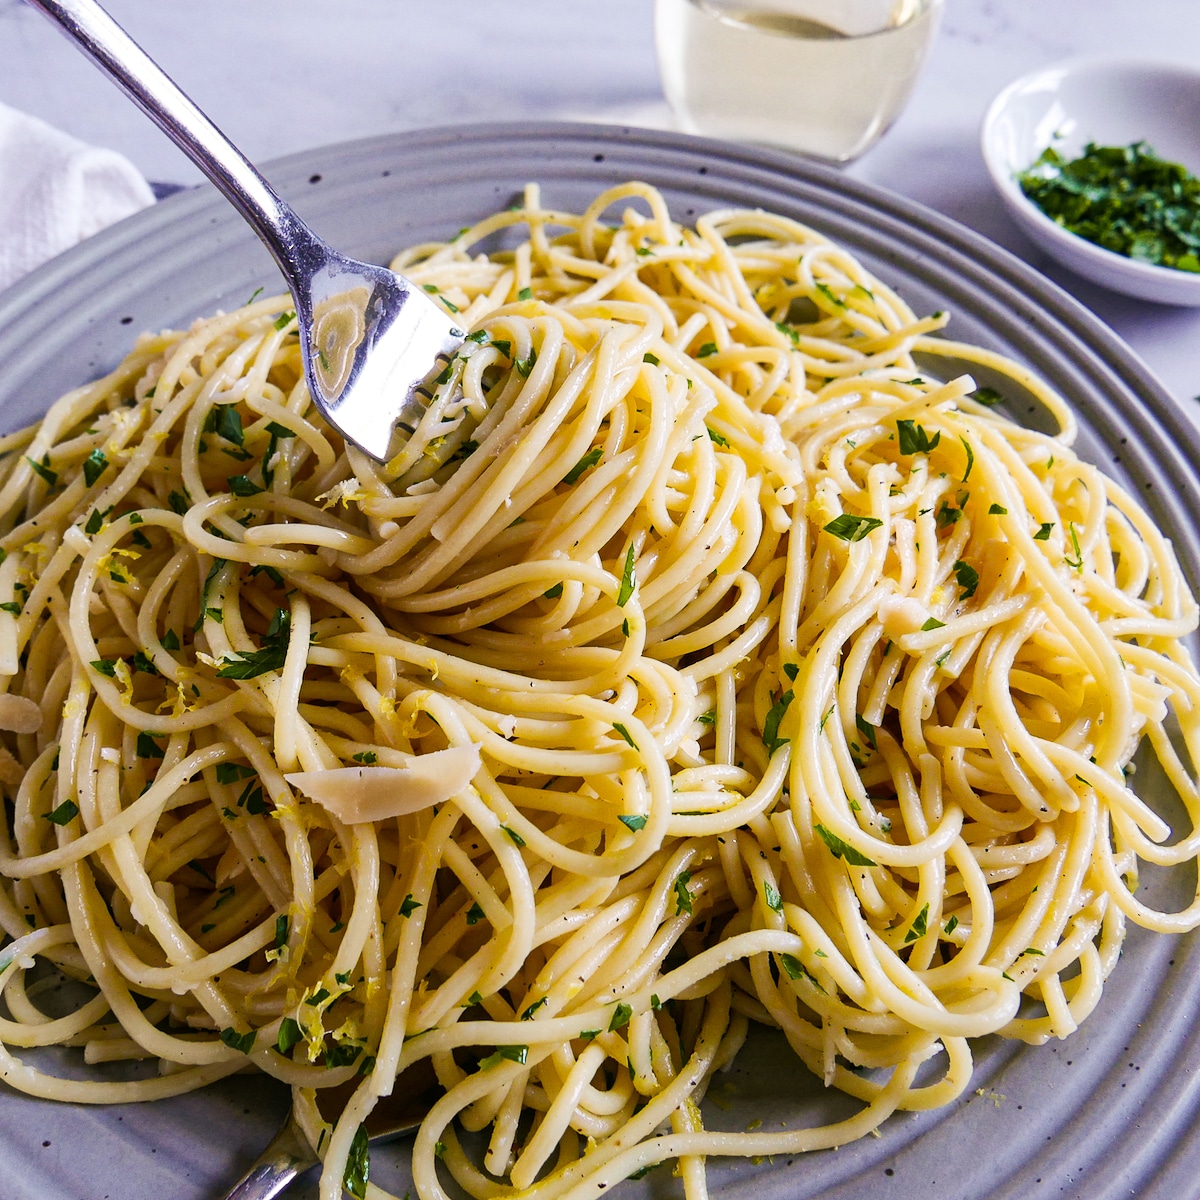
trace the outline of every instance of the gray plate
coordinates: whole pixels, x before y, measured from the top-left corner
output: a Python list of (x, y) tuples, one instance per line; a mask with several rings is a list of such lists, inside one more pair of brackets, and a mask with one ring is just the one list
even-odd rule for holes
[[(398, 246), (447, 234), (513, 199), (527, 180), (541, 181), (548, 204), (582, 207), (606, 184), (637, 177), (661, 187), (680, 220), (729, 204), (759, 206), (809, 222), (850, 248), (921, 311), (951, 310), (953, 335), (1004, 351), (1034, 368), (1072, 401), (1081, 418), (1081, 451), (1137, 491), (1172, 538), (1194, 589), (1200, 576), (1200, 544), (1194, 524), (1200, 477), (1185, 453), (1196, 437), (1142, 363), (1079, 305), (1010, 255), (941, 216), (822, 167), (766, 151), (640, 130), (527, 124), (447, 129), (375, 139), (308, 152), (275, 163), (270, 176), (320, 233), (357, 257), (384, 262)], [(1067, 1042), (1033, 1050), (992, 1039), (978, 1045), (975, 1090), (943, 1112), (893, 1117), (880, 1137), (793, 1161), (711, 1163), (710, 1185), (722, 1197), (924, 1200), (930, 1195), (965, 1200), (1118, 1200), (1193, 1200), (1200, 1195), (1200, 1039), (1189, 1037), (1200, 1011), (1198, 938), (1169, 939), (1133, 932), (1097, 1013)], [(206, 189), (179, 194), (70, 252), (0, 296), (0, 428), (34, 418), (60, 393), (116, 364), (137, 330), (182, 325), (217, 308), (241, 305), (258, 285), (279, 286), (267, 255), (224, 201)], [(160, 1196), (188, 1200), (217, 1196), (267, 1140), (286, 1109), (286, 1095), (270, 1081), (245, 1075), (195, 1095), (146, 1107), (73, 1109), (0, 1092), (1, 1191), (11, 1200)], [(842, 1102), (816, 1085), (769, 1034), (750, 1044), (731, 1074), (726, 1109), (705, 1106), (710, 1123), (734, 1130), (760, 1118), (765, 1130), (840, 1113)], [(373, 1173), (380, 1184), (405, 1190), (407, 1143), (376, 1150)], [(666, 1169), (619, 1190), (624, 1196), (675, 1196), (680, 1186)], [(1149, 880), (1146, 892), (1163, 903), (1185, 903), (1192, 880)], [(291, 1194), (316, 1195), (309, 1180)], [(1038, 422), (1032, 407), (1016, 416)]]

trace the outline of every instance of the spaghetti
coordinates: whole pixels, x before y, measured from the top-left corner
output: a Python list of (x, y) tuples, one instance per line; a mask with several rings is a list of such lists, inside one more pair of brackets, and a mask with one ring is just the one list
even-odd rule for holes
[[(262, 299), (179, 332), (143, 336), (117, 371), (60, 399), (40, 424), (1, 441), (0, 778), (11, 805), (2, 847), (0, 1075), (23, 1092), (80, 1103), (147, 1100), (195, 1088), (252, 1064), (293, 1086), (300, 1121), (323, 1157), (322, 1198), (367, 1194), (364, 1118), (408, 1065), (429, 1059), (444, 1091), (416, 1135), (412, 1174), (422, 1200), (445, 1197), (439, 1169), (472, 1195), (578, 1199), (674, 1159), (691, 1200), (706, 1195), (703, 1159), (834, 1147), (876, 1129), (892, 1111), (948, 1104), (971, 1079), (970, 1039), (994, 1032), (1036, 1043), (1070, 1034), (1095, 1006), (1130, 920), (1164, 932), (1194, 928), (1200, 905), (1156, 913), (1135, 896), (1140, 861), (1175, 867), (1197, 858), (1197, 673), (1184, 643), (1198, 612), (1167, 541), (1127, 492), (1075, 456), (1067, 406), (1014, 363), (937, 335), (947, 316), (918, 317), (847, 253), (796, 222), (758, 212), (719, 211), (681, 229), (654, 190), (633, 183), (604, 192), (582, 216), (544, 209), (533, 186), (522, 205), (395, 262), (473, 329), (403, 453), (383, 467), (344, 445), (310, 405), (287, 301)], [(817, 1077), (862, 1102), (853, 1116), (822, 1127), (736, 1134), (705, 1131), (698, 1102), (754, 1022), (774, 1026)], [(1035, 394), (1061, 425), (1054, 437), (1013, 425), (968, 375), (938, 378), (937, 361), (973, 362)], [(81, 1045), (87, 1062), (156, 1061), (158, 1074), (120, 1082), (55, 1078), (20, 1059), (23, 1047)], [(1144, 740), (1183, 801), (1189, 828), (1178, 834), (1127, 785), (1131, 757)], [(36, 958), (97, 989), (77, 1011), (49, 1021), (37, 1006)], [(336, 1127), (322, 1119), (315, 1090), (355, 1082)], [(460, 1131), (485, 1132), (481, 1160), (466, 1149)]]

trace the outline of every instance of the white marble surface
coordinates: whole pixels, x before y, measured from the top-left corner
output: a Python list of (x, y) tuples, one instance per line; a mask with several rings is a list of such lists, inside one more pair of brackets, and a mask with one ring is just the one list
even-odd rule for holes
[[(652, 0), (455, 0), (336, 0), (109, 0), (109, 8), (255, 160), (335, 141), (446, 122), (562, 117), (622, 120), (669, 127), (652, 49)], [(992, 191), (976, 145), (979, 122), (990, 98), (1008, 81), (1038, 66), (1085, 53), (1200, 63), (1200, 4), (1188, 0), (949, 0), (943, 27), (908, 108), (883, 141), (848, 171), (947, 213), (1004, 245), (1058, 281), (1128, 341), (1160, 377), (1200, 429), (1200, 311), (1141, 304), (1100, 290), (1048, 262), (1020, 236)], [(122, 150), (153, 180), (193, 182), (197, 173), (138, 112), (23, 0), (0, 0), (0, 101), (31, 111), (83, 139)]]

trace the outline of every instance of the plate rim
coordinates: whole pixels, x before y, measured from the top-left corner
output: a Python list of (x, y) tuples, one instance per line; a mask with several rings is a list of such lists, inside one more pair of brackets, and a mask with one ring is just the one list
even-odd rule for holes
[[(1194, 499), (1200, 475), (1181, 449), (1196, 437), (1178, 404), (1133, 350), (1074, 298), (1006, 250), (942, 214), (870, 183), (851, 179), (835, 169), (776, 151), (637, 127), (566, 122), (493, 122), (408, 131), (334, 143), (271, 160), (264, 169), (269, 178), (302, 188), (305, 177), (338, 160), (412, 154), (424, 148), (517, 141), (540, 144), (544, 154), (564, 145), (586, 148), (632, 146), (655, 148), (744, 170), (743, 184), (785, 180), (793, 195), (808, 186), (815, 200), (835, 195), (850, 217), (870, 216), (876, 228), (882, 219), (901, 226), (978, 272), (991, 271), (994, 283), (1028, 319), (1056, 326), (1055, 348), (1071, 354), (1073, 367), (1090, 376), (1101, 369), (1121, 384), (1106, 397), (1146, 448), (1165, 456)], [(11, 338), (10, 321), (36, 310), (39, 301), (143, 243), (178, 229), (200, 228), (209, 216), (223, 230), (241, 227), (241, 220), (212, 187), (201, 185), (171, 197), (113, 227), (42, 267), (0, 295), (0, 347)], [(933, 1124), (956, 1111), (951, 1107), (925, 1121), (915, 1113), (886, 1148), (893, 1158), (879, 1158), (873, 1148), (859, 1173), (834, 1184), (830, 1195), (865, 1182), (867, 1167), (900, 1160)], [(748, 1195), (763, 1183), (758, 1179), (720, 1182), (721, 1193)], [(1017, 1183), (1000, 1179), (990, 1197), (1023, 1195)], [(1182, 525), (1188, 515), (1181, 495), (1173, 523)], [(1156, 1173), (1152, 1181), (1155, 1196), (1168, 1196)], [(1200, 957), (1195, 938), (1186, 949), (1191, 962)], [(1138, 1110), (1143, 1115), (1162, 1099), (1154, 1096)], [(1195, 588), (1198, 558), (1193, 552), (1190, 580)], [(1156, 470), (1168, 476), (1167, 464), (1156, 459)], [(1154, 1170), (1166, 1169), (1161, 1158), (1154, 1159)], [(772, 1182), (769, 1191), (787, 1185)]]

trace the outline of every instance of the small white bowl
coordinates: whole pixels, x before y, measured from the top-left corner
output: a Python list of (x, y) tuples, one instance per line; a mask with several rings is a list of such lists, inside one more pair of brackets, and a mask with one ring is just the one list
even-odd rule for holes
[(1100, 285), (1131, 296), (1173, 305), (1200, 306), (1200, 274), (1149, 264), (1106, 250), (1062, 228), (1025, 197), (1015, 176), (1030, 167), (1050, 144), (1068, 159), (1079, 156), (1088, 142), (1112, 147), (1145, 140), (1160, 158), (1181, 163), (1194, 174), (1200, 174), (1200, 72), (1188, 67), (1140, 61), (1078, 59), (1040, 70), (1009, 84), (993, 101), (982, 124), (981, 141), (984, 160), (1008, 212), (1031, 240), (1068, 268)]

